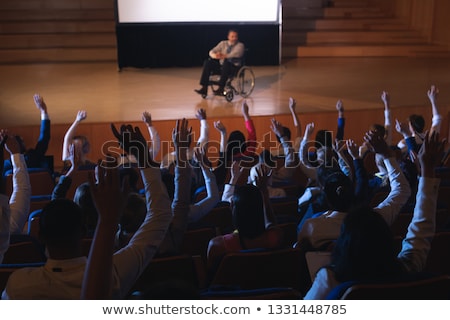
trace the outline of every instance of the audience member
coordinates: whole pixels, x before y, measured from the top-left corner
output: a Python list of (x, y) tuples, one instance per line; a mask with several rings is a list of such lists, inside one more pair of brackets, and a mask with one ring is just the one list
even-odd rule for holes
[(96, 164), (88, 159), (88, 155), (90, 151), (90, 145), (89, 141), (87, 137), (82, 135), (76, 135), (76, 130), (80, 123), (87, 118), (87, 112), (83, 110), (78, 111), (78, 112), (75, 120), (66, 132), (64, 137), (62, 153), (62, 159), (64, 163), (65, 168), (63, 170), (63, 174), (68, 170), (69, 150), (69, 146), (73, 143), (75, 147), (81, 151), (77, 152), (80, 156), (80, 167), (77, 169), (91, 169), (95, 168)]
[[(210, 240), (207, 252), (207, 266), (210, 273), (214, 271), (220, 262), (223, 256), (229, 253), (243, 250), (260, 248), (265, 249), (272, 249), (281, 248), (283, 241), (283, 230), (277, 226), (275, 217), (273, 213), (267, 188), (268, 179), (270, 178), (271, 172), (267, 167), (263, 166), (257, 170), (256, 185), (248, 184), (235, 187), (231, 202), (233, 222), (235, 229), (234, 233), (218, 236)], [(239, 174), (240, 170), (236, 161), (233, 165), (235, 172), (234, 174)]]
[[(2, 299), (79, 299), (81, 295), (81, 289), (87, 258), (81, 254), (82, 222), (82, 215), (79, 206), (69, 199), (57, 199), (52, 201), (43, 209), (40, 220), (40, 237), (44, 241), (48, 255), (47, 263), (42, 267), (36, 268), (25, 268), (15, 271), (10, 277), (2, 295)], [(119, 131), (112, 125), (112, 129), (124, 151), (134, 155), (138, 162), (145, 187), (147, 206), (147, 215), (139, 230), (135, 233), (127, 246), (114, 253), (113, 258), (111, 299), (125, 298), (135, 282), (152, 259), (165, 235), (171, 220), (170, 200), (162, 183), (159, 166), (155, 164), (149, 156), (148, 148), (144, 138), (138, 127), (133, 129), (131, 125), (123, 125)], [(105, 198), (112, 202), (109, 198), (113, 195), (109, 194)], [(112, 189), (114, 184), (108, 184)], [(113, 209), (118, 210), (119, 206)]]
[[(47, 109), (47, 105), (44, 101), (43, 97), (36, 93), (33, 97), (36, 107), (40, 110), (41, 116), (40, 134), (37, 142), (34, 148), (27, 149), (25, 142), (21, 137), (17, 135), (16, 138), (19, 143), (20, 151), (24, 156), (28, 170), (39, 169), (48, 169), (52, 174), (53, 167), (53, 163), (49, 164), (45, 164), (45, 157), (48, 147), (50, 139), (50, 120)], [(2, 171), (5, 176), (12, 173), (12, 163), (8, 158), (5, 162), (3, 171)]]
[(426, 133), (424, 137), (423, 144), (418, 156), (421, 169), (421, 174), (414, 213), (403, 242), (401, 251), (397, 255), (394, 245), (393, 237), (389, 225), (379, 212), (364, 207), (347, 214), (342, 223), (342, 228), (333, 251), (330, 265), (320, 268), (311, 287), (303, 299), (325, 299), (334, 287), (341, 283), (349, 281), (364, 282), (374, 282), (399, 281), (407, 275), (413, 275), (424, 270), (428, 254), (435, 231), (435, 221), (437, 194), (440, 180), (435, 178), (434, 171), (438, 159), (437, 155), (442, 152), (443, 144), (438, 141), (439, 134), (435, 132), (430, 135)]
[[(329, 205), (330, 209), (316, 217), (305, 220), (298, 234), (298, 241), (297, 245), (305, 245), (317, 249), (322, 248), (338, 238), (341, 224), (347, 213), (351, 209), (354, 199), (353, 185), (345, 177), (342, 173), (335, 173), (333, 172), (326, 176), (323, 183), (326, 200)], [(387, 146), (386, 142), (382, 136), (371, 131), (369, 131), (364, 138), (366, 142), (372, 149), (375, 152), (383, 155), (385, 164), (388, 170), (390, 185), (390, 192), (384, 200), (372, 210), (377, 213), (385, 220), (388, 225), (392, 224), (409, 197), (411, 192), (409, 185), (404, 175), (401, 170), (392, 150)]]
[(0, 166), (3, 166), (4, 148), (10, 154), (11, 162), (13, 169), (12, 175), (13, 189), (11, 196), (6, 195), (4, 179), (1, 175), (0, 188), (0, 264), (3, 260), (3, 257), (9, 246), (10, 235), (22, 233), (29, 212), (31, 192), (31, 186), (24, 156), (20, 151), (20, 145), (15, 136), (9, 133), (5, 130), (0, 130)]

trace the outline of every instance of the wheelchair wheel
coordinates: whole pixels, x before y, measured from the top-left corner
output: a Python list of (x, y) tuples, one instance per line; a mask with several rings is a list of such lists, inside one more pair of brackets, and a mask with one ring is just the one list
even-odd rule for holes
[(247, 98), (252, 92), (254, 88), (255, 84), (255, 77), (253, 72), (251, 68), (247, 66), (243, 66), (238, 72), (237, 77), (236, 75), (237, 83), (237, 90), (242, 97)]

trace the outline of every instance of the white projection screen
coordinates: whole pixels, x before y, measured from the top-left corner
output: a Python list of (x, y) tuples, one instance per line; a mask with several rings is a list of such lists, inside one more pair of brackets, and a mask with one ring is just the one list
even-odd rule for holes
[(229, 0), (225, 1), (209, 0), (117, 0), (118, 23), (238, 23), (255, 23), (276, 24), (280, 23), (280, 0)]

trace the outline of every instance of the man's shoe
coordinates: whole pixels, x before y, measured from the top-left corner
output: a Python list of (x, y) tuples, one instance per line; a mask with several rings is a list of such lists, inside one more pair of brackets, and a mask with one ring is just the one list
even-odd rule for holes
[(206, 97), (207, 95), (207, 90), (206, 88), (202, 88), (200, 89), (194, 89), (194, 91), (202, 96), (202, 97)]
[(225, 95), (224, 90), (224, 88), (220, 88), (214, 91), (214, 95), (219, 96), (223, 96)]

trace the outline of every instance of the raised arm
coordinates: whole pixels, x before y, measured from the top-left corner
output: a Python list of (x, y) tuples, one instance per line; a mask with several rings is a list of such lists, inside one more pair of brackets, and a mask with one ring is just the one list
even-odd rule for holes
[[(96, 183), (93, 175), (89, 175), (89, 182), (92, 198), (98, 213), (98, 220), (90, 250), (85, 270), (81, 291), (81, 299), (111, 299), (112, 295), (114, 239), (121, 214), (125, 206), (128, 189), (121, 190), (119, 172), (117, 168), (111, 168), (107, 169), (98, 165), (98, 182)], [(124, 183), (125, 188), (129, 187), (129, 183)]]
[(336, 104), (336, 109), (338, 112), (337, 124), (337, 128), (336, 139), (339, 140), (343, 140), (344, 138), (345, 121), (344, 112), (344, 106), (342, 100), (338, 100)]
[(190, 205), (189, 214), (189, 222), (194, 222), (200, 219), (216, 206), (216, 204), (220, 201), (220, 197), (218, 187), (214, 173), (211, 170), (206, 164), (206, 156), (203, 149), (196, 148), (194, 155), (202, 171), (203, 176), (205, 181), (205, 185), (207, 193), (206, 197), (198, 202)]
[(13, 191), (9, 202), (11, 215), (10, 216), (10, 233), (22, 233), (24, 226), (27, 221), (30, 208), (31, 188), (28, 171), (24, 157), (24, 155), (20, 153), (20, 146), (14, 135), (9, 134), (5, 146), (11, 157), (11, 161), (13, 166)]
[(83, 110), (78, 111), (78, 112), (75, 120), (69, 128), (66, 133), (64, 137), (63, 147), (62, 154), (62, 160), (64, 161), (68, 160), (69, 152), (69, 146), (72, 142), (73, 138), (76, 134), (76, 130), (78, 126), (82, 121), (86, 119), (87, 115), (87, 112)]
[(160, 137), (158, 132), (154, 126), (153, 127), (153, 123), (150, 112), (144, 111), (142, 115), (142, 119), (143, 121), (146, 125), (149, 132), (151, 142), (151, 146), (149, 148), (150, 155), (152, 159), (155, 159), (160, 149)]
[(226, 128), (220, 120), (214, 122), (214, 127), (220, 134), (220, 148), (219, 150), (221, 154), (225, 153), (226, 149), (227, 136), (227, 132)]
[(152, 160), (149, 156), (147, 144), (138, 127), (133, 128), (131, 125), (124, 125), (120, 127), (120, 132), (112, 125), (113, 132), (123, 149), (128, 153), (134, 155), (138, 162), (145, 188), (145, 192), (147, 205), (147, 214), (143, 222), (140, 227), (125, 247), (114, 253), (113, 262), (113, 277), (114, 279), (113, 298), (124, 298), (156, 253), (167, 231), (172, 218), (171, 203), (165, 186), (162, 180), (159, 165)]
[(176, 126), (172, 131), (172, 139), (174, 144), (176, 157), (174, 185), (175, 189), (174, 196), (172, 203), (172, 220), (166, 235), (157, 252), (162, 255), (170, 255), (179, 254), (186, 229), (187, 229), (191, 189), (191, 167), (188, 161), (188, 157), (187, 153), (191, 143), (192, 128), (188, 128), (188, 122), (186, 119), (176, 120)]
[(411, 191), (410, 186), (400, 167), (398, 162), (396, 159), (392, 149), (390, 149), (382, 136), (371, 131), (365, 134), (364, 140), (371, 146), (372, 150), (383, 157), (385, 165), (387, 169), (390, 185), (390, 191), (388, 195), (378, 206), (374, 208), (374, 211), (378, 212), (386, 221), (390, 226), (395, 221), (401, 209), (410, 197)]
[(196, 117), (200, 122), (200, 136), (197, 142), (196, 146), (202, 149), (209, 140), (209, 127), (207, 122), (207, 118), (206, 111), (203, 109), (199, 109), (196, 113)]
[(432, 238), (434, 237), (436, 225), (436, 214), (437, 198), (440, 180), (435, 178), (435, 168), (439, 163), (439, 157), (442, 153), (444, 149), (444, 143), (440, 142), (438, 133), (434, 132), (430, 134), (427, 133), (418, 155), (421, 172), (413, 217), (408, 227), (408, 231), (402, 243), (402, 249), (398, 256), (408, 272), (418, 272), (423, 271), (431, 245)]
[(245, 99), (242, 103), (241, 111), (244, 118), (245, 124), (247, 131), (247, 148), (245, 152), (246, 155), (254, 155), (256, 151), (257, 142), (256, 141), (256, 130), (252, 119), (249, 113), (249, 108), (246, 100)]
[(432, 85), (430, 89), (428, 90), (427, 95), (430, 101), (432, 108), (432, 125), (430, 131), (430, 133), (435, 132), (440, 133), (440, 130), (442, 121), (442, 117), (440, 113), (439, 112), (437, 104), (437, 99), (439, 92), (438, 88), (436, 86)]
[(384, 91), (383, 91), (381, 95), (381, 100), (383, 101), (384, 107), (384, 114), (385, 122), (384, 120), (385, 134), (385, 139), (388, 145), (388, 146), (392, 145), (392, 120), (390, 102), (390, 96), (388, 92)]
[(296, 112), (296, 108), (297, 104), (295, 99), (291, 97), (289, 99), (289, 109), (292, 116), (293, 122), (295, 129), (295, 133), (294, 142), (296, 139), (300, 139), (302, 136), (301, 124), (299, 120), (298, 116)]
[(40, 110), (41, 118), (40, 134), (35, 149), (36, 155), (39, 157), (43, 157), (47, 151), (50, 139), (50, 120), (47, 109), (47, 105), (44, 101), (43, 97), (36, 93), (33, 97), (36, 107)]

